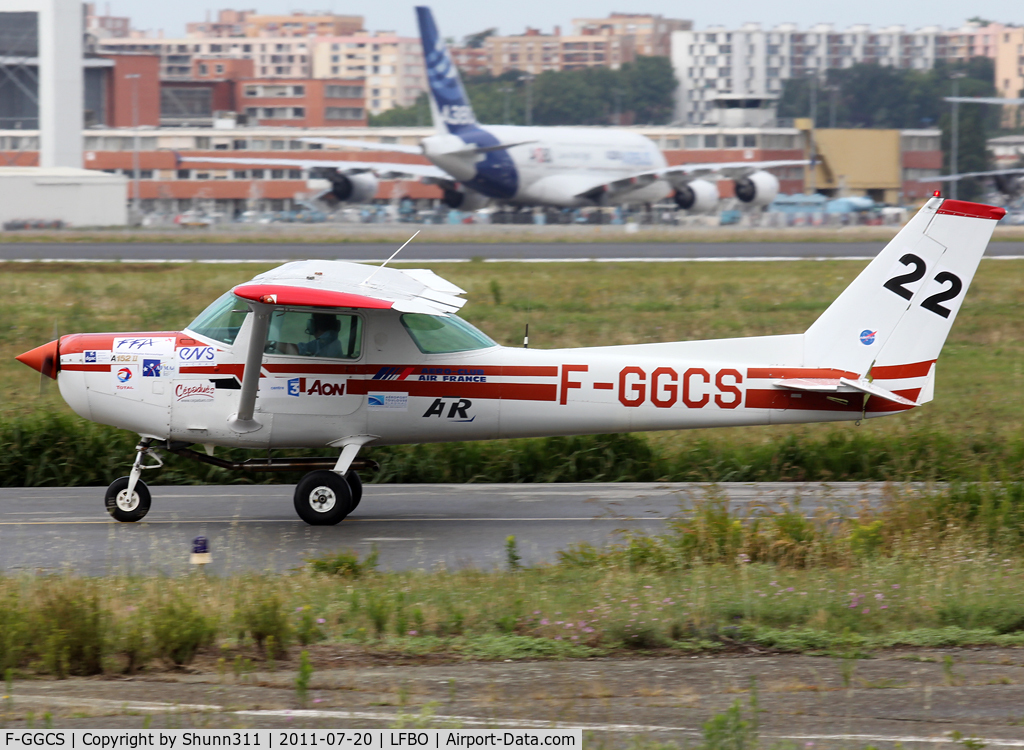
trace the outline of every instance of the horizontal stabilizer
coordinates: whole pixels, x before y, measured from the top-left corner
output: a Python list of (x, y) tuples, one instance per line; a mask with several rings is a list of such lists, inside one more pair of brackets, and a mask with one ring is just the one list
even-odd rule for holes
[(864, 379), (855, 380), (843, 377), (838, 379), (816, 378), (797, 378), (777, 379), (770, 381), (773, 387), (791, 390), (811, 392), (860, 392), (878, 397), (907, 406), (917, 406), (917, 403)]

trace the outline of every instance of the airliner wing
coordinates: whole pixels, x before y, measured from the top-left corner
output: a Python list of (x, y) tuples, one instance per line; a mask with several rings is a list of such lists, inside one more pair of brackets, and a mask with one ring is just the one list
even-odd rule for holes
[(241, 165), (251, 166), (286, 167), (304, 169), (333, 169), (346, 174), (372, 172), (382, 178), (409, 177), (422, 178), (450, 182), (452, 178), (446, 172), (432, 165), (391, 163), (387, 162), (365, 162), (342, 160), (334, 161), (307, 159), (223, 157), (178, 157), (178, 163)]
[(309, 137), (299, 139), (305, 142), (369, 150), (374, 150), (423, 155), (423, 150), (420, 145), (413, 146), (394, 143), (383, 143), (340, 138), (322, 138)]
[(1012, 175), (1020, 175), (1024, 174), (1024, 168), (1013, 168), (1009, 169), (977, 172), (961, 173), (953, 175), (948, 175), (918, 178), (917, 182), (947, 182), (960, 179), (974, 177), (992, 177)]
[(741, 177), (756, 171), (789, 166), (803, 166), (812, 164), (811, 160), (774, 160), (770, 161), (751, 161), (686, 164), (641, 172), (609, 182), (595, 181), (594, 185), (577, 193), (579, 197), (593, 198), (597, 194), (603, 193), (618, 195), (641, 188), (657, 180), (664, 179), (676, 186), (710, 174), (719, 174), (729, 178)]

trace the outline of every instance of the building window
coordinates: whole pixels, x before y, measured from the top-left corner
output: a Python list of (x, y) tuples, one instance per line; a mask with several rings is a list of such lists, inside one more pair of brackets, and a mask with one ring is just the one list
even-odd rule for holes
[(286, 142), (283, 140), (270, 140), (270, 146), (271, 150), (285, 150), (286, 146)]
[(251, 179), (265, 179), (265, 170), (261, 169), (252, 169), (251, 172)]
[(354, 107), (325, 107), (325, 120), (362, 120), (364, 116), (362, 108)]
[(292, 117), (295, 118), (301, 119), (305, 117), (305, 111), (304, 107), (292, 107)]
[(240, 180), (247, 179), (249, 173), (245, 170), (233, 170), (233, 179)]
[(288, 178), (295, 180), (302, 179), (302, 169), (289, 169), (288, 172)]
[(305, 87), (301, 85), (297, 85), (292, 87), (292, 95), (298, 97), (305, 96)]
[(351, 98), (362, 99), (364, 96), (364, 90), (362, 86), (332, 85), (325, 86), (325, 98)]
[(285, 171), (287, 170), (279, 169), (270, 170), (271, 175), (271, 179), (284, 179)]
[(756, 140), (757, 136), (754, 134), (751, 134), (742, 136), (742, 144), (744, 148), (752, 148), (756, 147)]
[(235, 139), (232, 143), (232, 148), (235, 150), (245, 150), (247, 147), (247, 141), (244, 139)]
[(704, 135), (704, 148), (718, 148), (718, 135)]
[(724, 148), (734, 148), (738, 147), (738, 136), (734, 135), (724, 135), (723, 138), (724, 143), (723, 144)]

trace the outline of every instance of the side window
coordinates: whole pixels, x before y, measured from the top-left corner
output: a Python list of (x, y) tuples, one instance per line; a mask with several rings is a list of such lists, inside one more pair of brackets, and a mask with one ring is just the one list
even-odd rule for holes
[(361, 355), (362, 321), (358, 315), (278, 310), (271, 315), (266, 353), (342, 359), (358, 359)]

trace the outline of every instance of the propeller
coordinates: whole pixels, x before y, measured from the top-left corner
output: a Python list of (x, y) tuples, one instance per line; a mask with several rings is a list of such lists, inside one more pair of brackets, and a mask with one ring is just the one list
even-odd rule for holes
[(41, 396), (46, 394), (48, 387), (48, 379), (56, 379), (57, 373), (59, 369), (59, 351), (60, 337), (58, 323), (55, 321), (52, 334), (52, 342), (56, 345), (44, 352), (40, 370), (40, 377), (39, 392)]

